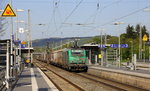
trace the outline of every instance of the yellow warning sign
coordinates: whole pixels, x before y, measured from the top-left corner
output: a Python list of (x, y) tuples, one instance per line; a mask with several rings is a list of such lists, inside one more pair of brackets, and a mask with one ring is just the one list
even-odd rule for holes
[(4, 17), (16, 17), (16, 15), (13, 10), (9, 4), (7, 4), (7, 5), (3, 12), (1, 16)]
[(143, 37), (143, 41), (147, 41), (148, 39), (147, 35), (145, 34)]

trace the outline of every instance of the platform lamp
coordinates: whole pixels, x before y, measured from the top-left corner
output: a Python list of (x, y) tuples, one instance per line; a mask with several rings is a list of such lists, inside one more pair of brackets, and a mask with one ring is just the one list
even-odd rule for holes
[[(120, 46), (121, 48), (120, 43), (120, 33), (119, 36), (118, 42), (119, 54), (118, 58), (119, 64), (119, 69), (121, 65), (120, 54), (121, 56), (121, 50)], [(119, 27), (120, 24), (124, 24), (124, 22), (114, 22), (113, 25), (118, 25)]]
[(107, 29), (101, 28), (100, 28), (96, 30), (100, 31), (100, 47), (101, 51), (100, 52), (102, 56), (101, 59), (100, 63), (101, 61), (101, 66), (103, 66), (104, 62), (103, 56), (102, 53), (103, 42), (102, 37), (103, 39), (102, 32)]

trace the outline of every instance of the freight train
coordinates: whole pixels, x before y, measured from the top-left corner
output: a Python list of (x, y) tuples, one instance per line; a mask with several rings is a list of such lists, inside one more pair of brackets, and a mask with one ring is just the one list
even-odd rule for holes
[[(44, 61), (51, 64), (55, 65), (59, 67), (61, 67), (67, 70), (72, 71), (82, 71), (87, 72), (88, 68), (88, 66), (86, 64), (87, 59), (86, 58), (86, 51), (84, 49), (78, 48), (64, 48), (66, 49), (62, 49), (55, 51), (53, 51), (48, 54), (46, 54), (45, 58), (46, 59), (42, 61)], [(45, 57), (40, 57), (37, 59), (42, 58), (42, 59)]]
[(76, 49), (72, 48), (73, 49), (69, 48), (71, 49), (64, 49), (52, 52), (52, 57), (50, 61), (51, 64), (57, 65), (66, 69), (70, 71), (76, 71), (78, 70), (83, 71), (87, 71), (88, 69), (87, 65), (86, 64), (86, 51), (83, 49), (78, 49), (80, 48)]

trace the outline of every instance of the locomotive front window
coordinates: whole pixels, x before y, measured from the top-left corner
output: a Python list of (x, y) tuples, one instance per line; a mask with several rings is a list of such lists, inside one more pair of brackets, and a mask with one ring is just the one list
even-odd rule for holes
[(72, 55), (75, 56), (84, 56), (83, 51), (84, 50), (72, 50)]

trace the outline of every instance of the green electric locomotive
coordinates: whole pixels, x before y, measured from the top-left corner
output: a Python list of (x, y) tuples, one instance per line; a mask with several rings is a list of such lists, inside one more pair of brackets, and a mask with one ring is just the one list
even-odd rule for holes
[(51, 63), (64, 68), (70, 71), (85, 71), (85, 73), (88, 69), (88, 66), (86, 64), (87, 60), (86, 59), (86, 51), (84, 49), (78, 48), (71, 48), (67, 49), (60, 49), (62, 50), (53, 51), (51, 55), (51, 59), (50, 63)]

